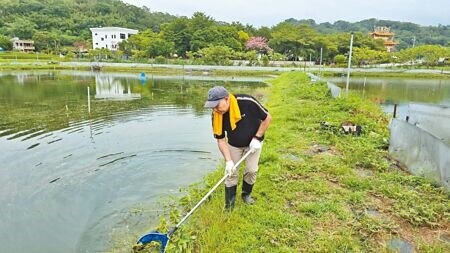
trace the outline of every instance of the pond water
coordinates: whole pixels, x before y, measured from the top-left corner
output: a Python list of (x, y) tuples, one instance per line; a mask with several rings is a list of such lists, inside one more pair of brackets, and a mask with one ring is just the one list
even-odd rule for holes
[[(394, 78), (369, 78), (351, 77), (349, 85), (349, 90), (353, 91), (381, 105), (386, 112), (392, 114), (394, 110), (394, 104), (398, 105), (397, 113), (402, 118), (405, 114), (409, 103), (416, 103), (446, 106), (450, 106), (450, 79), (416, 79)], [(335, 84), (343, 89), (345, 93), (346, 77), (340, 78), (329, 78), (327, 80)]]
[(160, 202), (165, 196), (179, 196), (179, 188), (201, 181), (203, 176), (217, 168), (220, 156), (211, 132), (210, 111), (202, 108), (208, 88), (219, 84), (227, 87), (233, 92), (254, 94), (257, 87), (263, 86), (262, 79), (234, 78), (225, 79), (206, 77), (159, 77), (150, 75), (84, 72), (0, 72), (0, 252), (99, 252), (117, 243), (115, 237), (127, 238), (124, 234), (135, 240), (151, 223), (156, 224), (164, 208)]

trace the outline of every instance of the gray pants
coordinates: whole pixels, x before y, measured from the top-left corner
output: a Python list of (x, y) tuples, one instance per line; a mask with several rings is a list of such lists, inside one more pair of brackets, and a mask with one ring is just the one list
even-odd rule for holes
[[(258, 168), (258, 164), (261, 152), (261, 148), (248, 156), (245, 161), (244, 179), (248, 184), (253, 185), (256, 181), (257, 174)], [(249, 147), (244, 147), (240, 148), (232, 146), (228, 144), (228, 147), (230, 151), (231, 158), (236, 164), (249, 149)], [(230, 187), (234, 186), (238, 184), (238, 178), (239, 166), (234, 173), (229, 176), (225, 181), (225, 186)]]

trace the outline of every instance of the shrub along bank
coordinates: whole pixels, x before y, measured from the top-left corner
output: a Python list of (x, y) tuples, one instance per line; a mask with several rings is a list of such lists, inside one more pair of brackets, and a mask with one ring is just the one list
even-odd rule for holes
[[(194, 213), (184, 225), (174, 234), (168, 247), (168, 252), (382, 252), (397, 249), (400, 240), (421, 252), (449, 252), (449, 195), (445, 191), (420, 177), (409, 175), (388, 157), (388, 119), (377, 105), (352, 95), (347, 99), (332, 99), (324, 83), (311, 83), (305, 74), (297, 72), (283, 74), (271, 82), (272, 86), (268, 88), (266, 105), (273, 116), (273, 122), (266, 135), (261, 159), (259, 175), (253, 194), (257, 201), (255, 205), (247, 206), (239, 198), (232, 213), (223, 210), (224, 203), (223, 188), (218, 189), (208, 201)], [(222, 176), (223, 170), (219, 168), (216, 173), (206, 176), (204, 185), (191, 187), (185, 197), (180, 201), (185, 210), (190, 210)], [(186, 213), (173, 208), (169, 218), (161, 220), (160, 231), (166, 231)], [(350, 122), (363, 126), (361, 135), (344, 134), (340, 129), (340, 124)]]

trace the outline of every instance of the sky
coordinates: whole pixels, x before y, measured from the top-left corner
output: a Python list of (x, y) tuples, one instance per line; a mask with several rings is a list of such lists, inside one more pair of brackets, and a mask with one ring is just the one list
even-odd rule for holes
[(224, 21), (230, 23), (234, 21), (238, 21), (244, 24), (250, 24), (256, 27), (265, 26), (270, 27), (290, 18), (298, 19), (313, 19), (318, 23), (328, 22), (332, 23), (339, 20), (354, 22), (372, 18), (395, 21), (410, 22), (425, 26), (431, 25), (435, 26), (440, 25), (450, 25), (450, 0), (335, 0), (122, 0), (123, 2), (132, 4), (141, 7), (144, 5), (149, 8), (152, 12), (165, 12), (177, 16), (184, 16), (191, 17), (194, 12), (202, 12), (211, 17), (217, 21)]

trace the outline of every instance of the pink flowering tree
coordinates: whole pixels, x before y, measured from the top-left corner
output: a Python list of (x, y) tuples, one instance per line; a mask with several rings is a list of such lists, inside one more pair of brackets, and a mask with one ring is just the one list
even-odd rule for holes
[(268, 46), (267, 41), (267, 39), (263, 37), (250, 37), (246, 44), (246, 49), (250, 50), (254, 50), (258, 52), (259, 54), (263, 53), (267, 53), (273, 50)]

